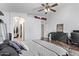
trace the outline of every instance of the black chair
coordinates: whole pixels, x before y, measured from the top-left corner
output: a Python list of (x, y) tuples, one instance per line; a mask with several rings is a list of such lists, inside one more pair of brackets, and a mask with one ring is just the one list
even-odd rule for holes
[(78, 44), (79, 46), (79, 33), (77, 32), (72, 32), (71, 35), (71, 43), (74, 44)]

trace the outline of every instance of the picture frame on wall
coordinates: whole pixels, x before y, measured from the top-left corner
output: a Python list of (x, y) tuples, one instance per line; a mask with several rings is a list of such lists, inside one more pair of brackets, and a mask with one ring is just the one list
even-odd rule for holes
[(57, 26), (56, 31), (59, 32), (63, 32), (63, 30), (64, 24), (57, 24), (56, 28)]

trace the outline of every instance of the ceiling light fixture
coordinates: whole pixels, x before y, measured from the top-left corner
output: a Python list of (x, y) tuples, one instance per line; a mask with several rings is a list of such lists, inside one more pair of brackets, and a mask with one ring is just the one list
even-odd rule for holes
[(50, 12), (50, 9), (48, 8), (43, 10), (46, 12)]
[(56, 3), (51, 5), (48, 3), (44, 3), (46, 4), (41, 4), (41, 5), (43, 8), (39, 10), (38, 11), (38, 12), (43, 11), (45, 11), (45, 15), (46, 14), (51, 11), (53, 12), (57, 12), (56, 11), (53, 7), (57, 6), (59, 4)]

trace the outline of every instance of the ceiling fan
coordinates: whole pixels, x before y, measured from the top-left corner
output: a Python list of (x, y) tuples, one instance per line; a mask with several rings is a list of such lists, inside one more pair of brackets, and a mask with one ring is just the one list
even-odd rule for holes
[(39, 10), (38, 11), (38, 12), (43, 11), (45, 11), (45, 15), (46, 14), (50, 11), (55, 12), (57, 11), (52, 8), (58, 5), (57, 3), (56, 3), (52, 5), (49, 5), (49, 3), (44, 3), (46, 4), (41, 4), (41, 5), (43, 8)]

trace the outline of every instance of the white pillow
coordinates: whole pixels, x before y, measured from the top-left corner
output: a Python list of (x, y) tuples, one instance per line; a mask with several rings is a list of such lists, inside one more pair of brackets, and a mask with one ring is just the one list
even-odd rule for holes
[(12, 40), (20, 44), (27, 50), (29, 50), (28, 46), (27, 46), (24, 42), (16, 40)]
[(23, 46), (26, 50), (29, 50), (28, 46), (23, 42), (21, 42), (21, 46), (22, 44)]
[(0, 41), (0, 44), (4, 43), (2, 42), (4, 41)]

